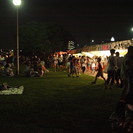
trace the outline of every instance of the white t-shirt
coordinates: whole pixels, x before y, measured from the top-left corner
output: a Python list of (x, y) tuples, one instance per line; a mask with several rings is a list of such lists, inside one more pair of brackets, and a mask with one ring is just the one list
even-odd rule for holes
[(109, 56), (108, 61), (108, 70), (113, 70), (114, 72), (116, 65), (116, 58), (113, 56)]

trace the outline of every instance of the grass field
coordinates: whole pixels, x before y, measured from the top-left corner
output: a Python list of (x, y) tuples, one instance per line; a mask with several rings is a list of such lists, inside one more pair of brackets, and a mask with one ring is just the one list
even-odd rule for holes
[(64, 72), (51, 72), (46, 74), (43, 78), (27, 78), (23, 76), (7, 77), (0, 77), (0, 83), (5, 82), (12, 86), (20, 85), (24, 85), (24, 92), (22, 95), (18, 95), (0, 96), (0, 132), (3, 133), (111, 133), (111, 128), (108, 119), (110, 115), (114, 110), (117, 102), (119, 99), (122, 89), (116, 88), (115, 87), (111, 90), (105, 90), (103, 85), (104, 81), (99, 79), (95, 85), (91, 85), (91, 83), (95, 78), (87, 75), (82, 75), (78, 78), (67, 77), (67, 74)]

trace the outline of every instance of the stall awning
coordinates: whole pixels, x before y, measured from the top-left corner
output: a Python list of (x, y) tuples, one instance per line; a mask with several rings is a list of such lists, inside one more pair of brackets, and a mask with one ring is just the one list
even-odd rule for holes
[(75, 54), (77, 50), (78, 49), (74, 50), (68, 50), (67, 53), (70, 54)]

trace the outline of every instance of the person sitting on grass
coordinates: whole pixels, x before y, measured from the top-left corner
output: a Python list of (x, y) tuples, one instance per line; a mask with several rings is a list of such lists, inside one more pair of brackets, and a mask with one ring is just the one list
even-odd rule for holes
[(21, 86), (14, 86), (14, 87), (7, 85), (9, 84), (5, 82), (1, 84), (0, 85), (0, 91), (7, 90), (9, 90), (11, 88), (19, 88)]
[(2, 83), (0, 86), (0, 91), (5, 90), (7, 90), (9, 88), (7, 83)]
[(37, 73), (36, 77), (43, 77), (44, 71), (43, 72), (41, 65), (39, 68), (38, 66)]
[(3, 75), (4, 73), (4, 69), (5, 69), (3, 64), (1, 62), (0, 64), (0, 75)]
[(5, 67), (5, 76), (13, 77), (14, 75), (14, 73), (10, 63), (7, 63)]
[(31, 65), (31, 61), (27, 61), (26, 64), (26, 66), (24, 72), (26, 77), (30, 77), (31, 75), (30, 76)]
[(97, 59), (98, 63), (98, 66), (97, 71), (98, 71), (96, 75), (95, 80), (91, 83), (94, 84), (95, 84), (97, 80), (97, 78), (101, 76), (104, 80), (106, 84), (106, 80), (103, 75), (103, 68), (101, 64), (101, 58), (99, 58)]

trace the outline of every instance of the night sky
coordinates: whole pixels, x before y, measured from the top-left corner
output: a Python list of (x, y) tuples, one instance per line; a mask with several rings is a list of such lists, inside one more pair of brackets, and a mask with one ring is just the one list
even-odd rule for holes
[[(38, 22), (55, 23), (61, 25), (69, 32), (74, 36), (77, 42), (81, 45), (88, 45), (90, 42), (90, 40), (95, 40), (96, 43), (99, 43), (103, 41), (109, 41), (112, 36), (114, 36), (116, 40), (124, 40), (133, 38), (133, 32), (131, 32), (131, 27), (133, 27), (133, 0), (22, 0), (22, 4), (19, 10), (19, 21), (20, 25), (21, 25), (30, 21)], [(0, 48), (6, 48), (4, 47), (12, 48), (14, 45), (14, 37), (13, 37), (16, 33), (16, 10), (12, 3), (12, 0), (0, 0), (0, 36)]]

